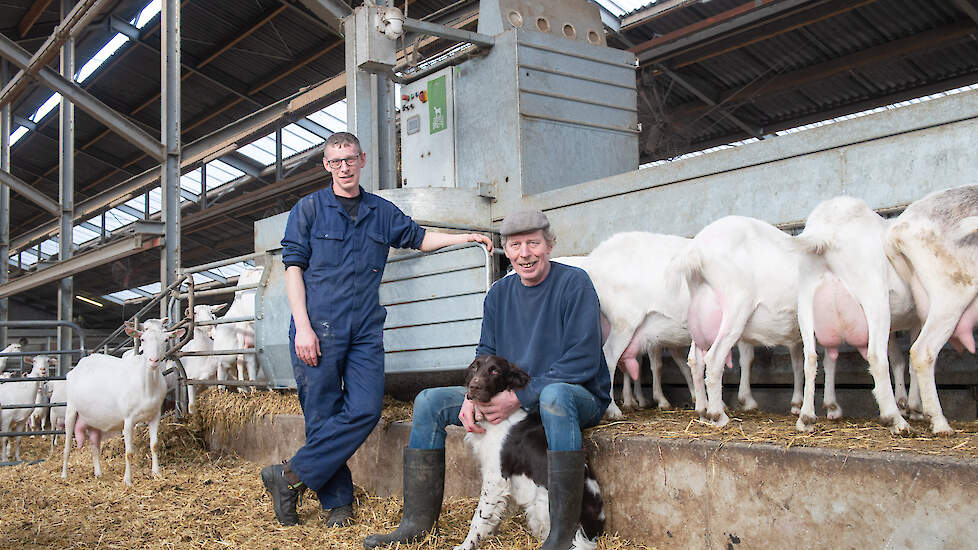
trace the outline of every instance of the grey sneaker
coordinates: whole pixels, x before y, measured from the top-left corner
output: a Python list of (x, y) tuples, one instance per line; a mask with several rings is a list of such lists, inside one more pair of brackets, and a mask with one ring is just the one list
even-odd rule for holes
[(298, 500), (306, 487), (301, 482), (297, 484), (291, 484), (285, 476), (285, 464), (274, 464), (261, 469), (261, 479), (267, 491), (271, 494), (275, 516), (282, 526), (296, 525), (300, 523), (297, 511)]

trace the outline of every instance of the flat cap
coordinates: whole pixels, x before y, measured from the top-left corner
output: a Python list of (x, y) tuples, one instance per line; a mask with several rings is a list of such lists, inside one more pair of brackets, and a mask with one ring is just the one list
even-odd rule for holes
[(538, 230), (545, 230), (550, 227), (550, 223), (545, 214), (538, 210), (523, 210), (512, 213), (505, 217), (500, 227), (500, 235), (506, 236), (531, 232)]

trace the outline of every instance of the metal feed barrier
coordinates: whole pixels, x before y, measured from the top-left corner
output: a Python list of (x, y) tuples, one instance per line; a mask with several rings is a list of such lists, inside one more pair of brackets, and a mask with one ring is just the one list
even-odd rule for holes
[[(37, 351), (0, 352), (0, 357), (19, 357), (43, 355), (78, 355), (82, 358), (89, 353), (85, 343), (85, 331), (78, 325), (70, 321), (46, 320), (32, 320), (28, 321), (0, 321), (0, 327), (17, 328), (46, 328), (66, 326), (72, 328), (79, 336), (80, 349)], [(52, 380), (65, 380), (65, 373), (60, 373), (60, 368), (56, 367), (57, 374), (40, 377), (21, 377), (0, 378), (0, 384), (15, 383), (46, 382)], [(0, 403), (0, 410), (47, 408), (66, 406), (65, 402), (50, 402), (46, 403)], [(18, 437), (34, 435), (54, 435), (63, 434), (65, 430), (26, 430), (22, 431), (0, 431), (0, 437)], [(23, 463), (25, 461), (0, 462), (0, 466), (9, 466)], [(38, 463), (42, 460), (36, 460), (29, 463)]]

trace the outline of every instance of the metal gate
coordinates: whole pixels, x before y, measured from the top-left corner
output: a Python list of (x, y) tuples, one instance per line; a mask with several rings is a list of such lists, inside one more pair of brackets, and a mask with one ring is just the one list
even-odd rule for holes
[[(463, 369), (470, 363), (479, 340), (483, 300), (495, 277), (494, 257), (479, 243), (468, 243), (442, 249), (431, 253), (411, 252), (393, 254), (388, 260), (380, 288), (380, 304), (387, 308), (388, 313), (384, 328), (385, 368), (387, 373), (420, 372)], [(280, 388), (295, 388), (290, 355), (288, 331), (291, 315), (285, 291), (284, 272), (280, 249), (267, 264), (268, 284), (260, 289), (256, 309), (256, 347), (260, 349), (264, 368), (273, 386)]]

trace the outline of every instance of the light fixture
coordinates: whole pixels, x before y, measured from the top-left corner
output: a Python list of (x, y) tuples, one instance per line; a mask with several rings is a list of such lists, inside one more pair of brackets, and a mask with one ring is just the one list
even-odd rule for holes
[(103, 307), (105, 306), (101, 303), (83, 296), (75, 296), (75, 298), (83, 302), (93, 305), (97, 307)]

